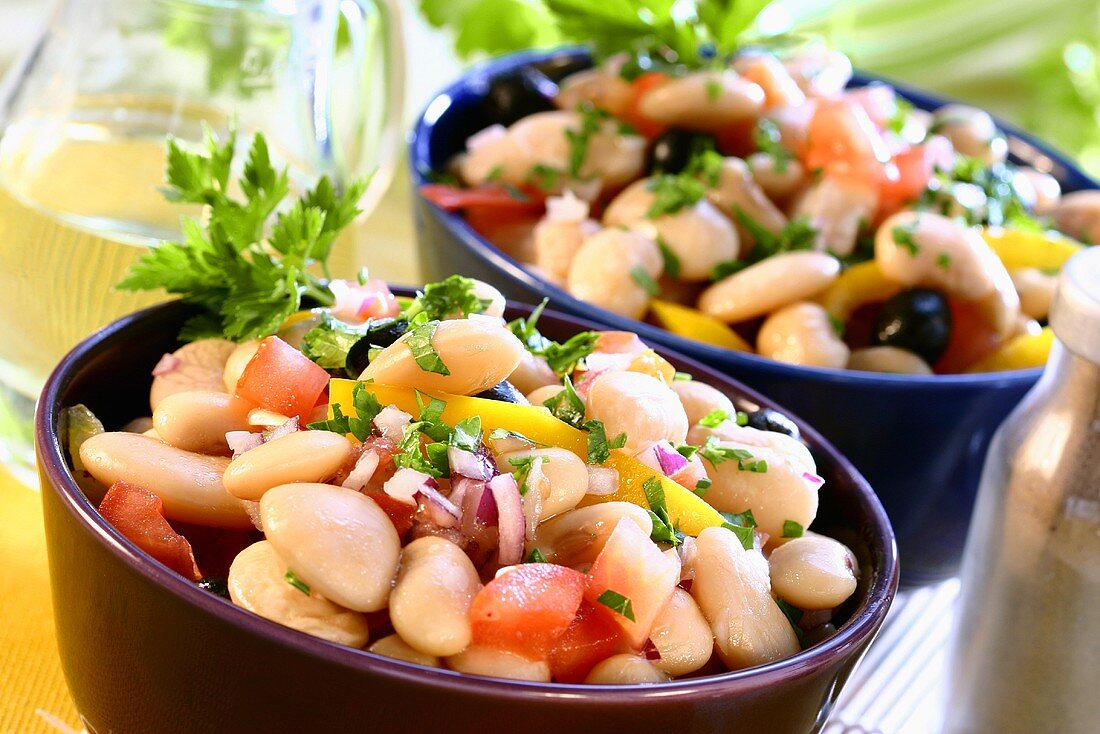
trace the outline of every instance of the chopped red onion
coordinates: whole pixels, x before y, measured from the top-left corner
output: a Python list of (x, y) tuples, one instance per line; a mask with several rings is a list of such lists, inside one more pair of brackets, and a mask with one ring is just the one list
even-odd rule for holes
[(769, 534), (758, 529), (754, 529), (754, 549), (760, 552), (767, 543), (771, 536)]
[(259, 446), (263, 443), (263, 438), (260, 434), (247, 431), (230, 431), (225, 434), (225, 439), (228, 446), (233, 452), (232, 456), (235, 458), (248, 451)]
[(151, 374), (155, 377), (167, 375), (179, 368), (182, 364), (182, 360), (173, 354), (165, 353), (154, 367)]
[(380, 455), (373, 449), (362, 453), (358, 458), (352, 470), (341, 484), (345, 487), (356, 491), (360, 491), (365, 488), (372, 478), (380, 463)]
[(680, 545), (675, 548), (679, 558), (681, 566), (680, 581), (689, 581), (693, 579), (695, 574), (695, 562), (697, 555), (697, 547), (695, 537), (685, 535), (682, 540)]
[(674, 449), (669, 441), (659, 441), (653, 445), (652, 450), (656, 456), (662, 472), (667, 476), (672, 476), (687, 467), (688, 463), (687, 459)]
[(403, 438), (405, 427), (413, 420), (411, 415), (392, 405), (383, 408), (376, 416), (373, 422), (375, 427), (381, 432), (382, 436), (396, 440)]
[(588, 202), (580, 199), (570, 190), (566, 189), (561, 196), (551, 196), (546, 199), (546, 219), (551, 222), (572, 223), (582, 223), (589, 217), (590, 206)]
[(451, 501), (440, 493), (434, 486), (434, 480), (429, 479), (429, 482), (424, 484), (419, 491), (419, 503), (431, 522), (443, 528), (452, 528), (458, 525), (461, 512)]
[(594, 496), (606, 496), (615, 493), (619, 488), (619, 478), (618, 471), (610, 467), (594, 466), (588, 465), (588, 471), (589, 477), (587, 493)]
[(514, 478), (511, 474), (499, 474), (489, 481), (488, 487), (497, 506), (499, 543), (498, 550), (498, 562), (502, 565), (512, 565), (520, 562), (523, 557), (525, 533), (525, 522), (522, 499)]
[(459, 479), (452, 483), (452, 498), (456, 493), (461, 492), (462, 521), (461, 526), (463, 535), (471, 538), (479, 534), (483, 528), (489, 525), (495, 525), (497, 519), (496, 506), (491, 493), (487, 489), (485, 482), (466, 479)]
[(661, 660), (661, 655), (651, 638), (647, 638), (641, 652), (645, 659), (651, 661), (657, 661)]
[(416, 495), (421, 492), (424, 487), (429, 486), (429, 482), (433, 482), (431, 475), (406, 467), (397, 470), (393, 476), (383, 485), (383, 491), (392, 498), (411, 505), (416, 503)]
[(297, 417), (292, 417), (270, 430), (264, 433), (264, 442), (270, 442), (282, 437), (289, 435), (298, 431), (299, 427), (299, 421)]
[(453, 446), (449, 446), (447, 452), (448, 460), (452, 474), (483, 481), (487, 481), (491, 479), (494, 473), (494, 468), (486, 456)]
[(825, 480), (821, 477), (811, 472), (805, 472), (801, 475), (805, 480), (816, 488), (818, 488), (824, 484)]

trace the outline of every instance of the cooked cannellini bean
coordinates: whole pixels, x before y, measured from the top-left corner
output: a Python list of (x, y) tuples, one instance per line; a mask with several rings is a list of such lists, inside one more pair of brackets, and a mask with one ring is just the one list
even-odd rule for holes
[(745, 80), (732, 70), (693, 72), (668, 81), (656, 87), (643, 96), (638, 104), (638, 110), (645, 117), (656, 122), (685, 129), (707, 131), (717, 130), (734, 123), (755, 117), (763, 107), (765, 99), (764, 91), (758, 84)]
[(1019, 313), (1019, 299), (1010, 276), (1001, 261), (977, 231), (958, 222), (933, 213), (904, 211), (891, 216), (881, 224), (875, 236), (875, 261), (886, 278), (908, 286), (922, 285), (939, 288), (966, 300), (977, 301), (989, 300), (983, 306), (992, 325), (1003, 336), (1012, 328)]
[(772, 256), (718, 281), (702, 293), (698, 305), (703, 312), (728, 323), (736, 323), (770, 313), (784, 306), (806, 299), (823, 290), (839, 276), (840, 262), (830, 255), (814, 252), (789, 252)]
[(588, 102), (598, 109), (603, 110), (617, 118), (626, 110), (633, 100), (634, 93), (631, 83), (623, 78), (613, 66), (603, 64), (598, 67), (577, 72), (568, 76), (561, 82), (558, 93), (554, 99), (554, 104), (561, 110), (574, 110), (583, 102)]
[(519, 362), (507, 379), (515, 388), (527, 396), (540, 388), (551, 386), (561, 387), (557, 376), (549, 366), (545, 358), (533, 354), (525, 350), (524, 351)]
[(463, 673), (498, 678), (536, 682), (550, 682), (551, 676), (547, 661), (532, 661), (512, 653), (483, 647), (471, 647), (458, 654), (447, 658), (446, 663), (450, 669)]
[(757, 429), (749, 426), (740, 426), (733, 420), (727, 420), (712, 428), (696, 424), (689, 432), (688, 443), (692, 445), (703, 445), (709, 436), (713, 436), (722, 441), (730, 442), (749, 449), (756, 447), (768, 449), (787, 459), (796, 463), (808, 472), (816, 472), (816, 466), (810, 450), (799, 440), (782, 433)]
[(223, 480), (226, 491), (238, 498), (258, 501), (271, 487), (298, 482), (319, 482), (334, 475), (351, 455), (352, 446), (344, 436), (326, 431), (295, 431), (243, 453), (231, 461), (225, 470)]
[(311, 589), (307, 594), (286, 580), (288, 566), (268, 541), (259, 541), (240, 552), (234, 560), (229, 570), (227, 583), (231, 600), (238, 606), (260, 616), (296, 630), (336, 643), (359, 649), (369, 640), (369, 629), (365, 615), (344, 608), (324, 598)]
[(890, 346), (877, 346), (854, 350), (851, 354), (847, 365), (847, 369), (871, 372), (918, 375), (929, 375), (933, 374), (932, 368), (918, 355), (908, 350)]
[(850, 59), (841, 51), (830, 49), (823, 43), (817, 42), (799, 50), (793, 57), (784, 60), (784, 65), (803, 91), (809, 96), (827, 97), (834, 96), (843, 91), (852, 77), (853, 69)]
[[(513, 125), (509, 133), (526, 165), (519, 180), (502, 179), (508, 183), (523, 184), (536, 164), (541, 164), (562, 171), (570, 171), (573, 148), (567, 133), (580, 131), (585, 124), (580, 114), (570, 111), (536, 113), (524, 118)], [(582, 182), (598, 181), (602, 189), (615, 188), (637, 178), (644, 170), (646, 142), (641, 136), (621, 134), (617, 122), (609, 119), (601, 122), (598, 131), (589, 135), (585, 158), (580, 167), (578, 179)], [(582, 198), (588, 198), (579, 186), (569, 186)], [(562, 187), (569, 185), (571, 180), (563, 176)]]
[(799, 651), (799, 643), (790, 623), (771, 595), (767, 562), (759, 551), (745, 549), (735, 534), (723, 528), (711, 527), (703, 530), (696, 539), (695, 577), (692, 584), (691, 593), (714, 633), (718, 655), (729, 669), (737, 670), (789, 657)]
[(855, 180), (828, 175), (816, 183), (810, 185), (798, 199), (791, 212), (792, 218), (803, 217), (818, 233), (815, 239), (815, 247), (841, 257), (849, 255), (853, 252), (862, 226), (872, 219), (878, 204), (878, 193), (874, 188)]
[(408, 343), (413, 336), (423, 336), (416, 330), (410, 331), (376, 355), (358, 379), (389, 385), (395, 385), (459, 395), (473, 395), (496, 385), (508, 377), (519, 364), (525, 349), (523, 345), (500, 319), (475, 315), (468, 318), (438, 322), (430, 336), (431, 345), (448, 374), (425, 370), (418, 364)]
[(939, 108), (934, 113), (933, 126), (937, 133), (948, 138), (959, 153), (977, 159), (987, 164), (1003, 162), (1006, 158), (1008, 151), (1007, 142), (996, 126), (991, 116), (983, 110), (965, 105), (951, 104)]
[(689, 426), (694, 426), (707, 415), (716, 411), (723, 411), (733, 417), (737, 411), (728, 396), (714, 387), (696, 380), (679, 380), (672, 383), (671, 388), (679, 398), (687, 416)]
[(236, 386), (247, 364), (255, 355), (259, 346), (259, 340), (249, 340), (238, 345), (229, 355), (225, 363), (222, 374), (223, 383), (226, 391), (231, 394), (236, 392)]
[(1089, 244), (1100, 244), (1100, 190), (1090, 189), (1065, 194), (1051, 210), (1051, 214), (1058, 229), (1072, 237)]
[(766, 108), (781, 106), (795, 106), (805, 104), (806, 96), (786, 67), (774, 55), (767, 53), (743, 54), (734, 61), (733, 68), (747, 80), (758, 84), (764, 91)]
[[(764, 447), (745, 445), (719, 440), (717, 447), (745, 451), (752, 456), (743, 462), (733, 458), (714, 464), (704, 457), (704, 464), (712, 483), (706, 494), (706, 502), (723, 512), (740, 512), (751, 509), (760, 530), (774, 536), (782, 535), (784, 522), (790, 520), (798, 523), (803, 527), (809, 527), (817, 514), (820, 480), (798, 460)], [(752, 471), (740, 468), (762, 461), (767, 465), (765, 471)]]
[(520, 462), (528, 458), (542, 459), (541, 472), (548, 486), (547, 491), (542, 494), (540, 520), (548, 518), (574, 508), (583, 498), (588, 488), (588, 471), (585, 461), (572, 452), (558, 447), (525, 449), (500, 455), (497, 460), (501, 472), (516, 472), (515, 462)]
[[(471, 278), (472, 284), (472, 291), (475, 296), (480, 299), (488, 302), (481, 314), (488, 317), (499, 318), (503, 318), (506, 306), (506, 299), (499, 289), (483, 281)], [(463, 318), (462, 314), (456, 314), (452, 318)]]
[(385, 608), (399, 561), (401, 542), (388, 516), (371, 499), (356, 491), (324, 484), (298, 483), (277, 486), (266, 492), (260, 501), (260, 513), (266, 538), (299, 578), (326, 598), (355, 611), (371, 612)]
[(233, 342), (222, 339), (202, 339), (185, 345), (171, 354), (176, 362), (174, 368), (163, 374), (154, 376), (150, 392), (150, 406), (154, 410), (164, 398), (171, 394), (191, 390), (221, 391), (224, 387), (222, 376), (224, 368), (229, 356), (237, 347)]
[(394, 659), (429, 667), (440, 668), (443, 664), (438, 657), (420, 652), (409, 645), (396, 634), (392, 634), (379, 639), (367, 648), (368, 652)]
[(107, 432), (90, 437), (81, 444), (80, 455), (86, 469), (96, 481), (108, 486), (120, 481), (140, 486), (156, 494), (164, 504), (164, 514), (169, 519), (215, 527), (246, 528), (253, 526), (239, 499), (226, 492), (221, 478), (229, 462), (228, 458), (207, 456), (182, 450), (145, 435), (120, 432)]
[(791, 364), (839, 369), (846, 367), (851, 351), (837, 333), (825, 309), (815, 303), (802, 302), (790, 305), (775, 312), (764, 321), (757, 338), (757, 350), (759, 354), (775, 360)]
[(677, 587), (668, 603), (657, 617), (650, 633), (650, 638), (660, 655), (658, 660), (653, 661), (653, 665), (671, 676), (687, 675), (700, 669), (709, 661), (714, 647), (714, 637), (709, 625), (696, 603), (689, 593)]
[(408, 544), (402, 552), (400, 569), (389, 602), (390, 619), (395, 630), (403, 641), (421, 653), (441, 657), (458, 654), (471, 643), (472, 633), (469, 611), (472, 600), (480, 587), (477, 570), (462, 549), (446, 539), (428, 536), (419, 538)]
[(638, 685), (662, 683), (670, 680), (670, 676), (650, 661), (636, 654), (617, 654), (606, 659), (597, 664), (589, 673), (584, 682), (588, 684), (609, 685)]
[(825, 536), (813, 535), (793, 539), (774, 549), (769, 559), (770, 576), (773, 590), (779, 597), (802, 609), (811, 610), (827, 610), (838, 606), (850, 597), (856, 588), (858, 564), (852, 551), (841, 543)]
[(738, 158), (728, 157), (723, 160), (718, 172), (717, 185), (707, 190), (707, 197), (721, 212), (725, 213), (738, 223), (738, 231), (742, 239), (751, 241), (751, 235), (739, 222), (738, 211), (757, 223), (764, 229), (773, 234), (778, 234), (787, 223), (787, 219), (758, 185), (745, 161)]
[(563, 283), (567, 280), (570, 266), (576, 254), (586, 239), (601, 230), (600, 224), (588, 218), (578, 222), (570, 221), (554, 221), (544, 217), (534, 229), (534, 264), (555, 283)]
[(706, 200), (701, 200), (672, 213), (649, 218), (647, 214), (657, 197), (652, 187), (656, 179), (646, 178), (631, 184), (610, 203), (602, 219), (607, 227), (623, 227), (636, 229), (653, 241), (663, 243), (678, 259), (680, 266), (679, 278), (688, 281), (706, 280), (714, 266), (737, 257), (741, 249), (737, 232), (728, 219)]
[(187, 391), (172, 394), (161, 401), (154, 412), (152, 422), (159, 438), (171, 445), (184, 450), (203, 454), (226, 455), (230, 453), (225, 437), (226, 432), (250, 430), (249, 413), (254, 406), (246, 401), (224, 392), (200, 391)]
[(615, 228), (607, 228), (588, 238), (577, 252), (570, 267), (567, 284), (568, 292), (581, 300), (631, 318), (639, 318), (646, 312), (651, 295), (638, 280), (637, 273), (642, 273), (655, 281), (662, 273), (663, 263), (659, 248), (653, 240), (639, 233)]
[(609, 437), (626, 434), (625, 452), (633, 455), (656, 442), (666, 440), (675, 445), (683, 443), (689, 427), (686, 413), (676, 393), (659, 379), (639, 372), (611, 370), (599, 374), (589, 386), (586, 405), (586, 419), (601, 420)]
[(628, 518), (634, 522), (647, 534), (653, 533), (652, 520), (644, 509), (635, 504), (624, 502), (606, 502), (568, 511), (539, 525), (532, 545), (529, 550), (537, 548), (549, 562), (572, 567), (592, 563), (603, 548), (620, 519)]
[(1020, 309), (1023, 314), (1032, 319), (1041, 320), (1046, 320), (1052, 303), (1058, 280), (1057, 275), (1049, 274), (1035, 268), (1019, 268), (1009, 272), (1020, 299)]
[(538, 388), (527, 394), (527, 399), (532, 405), (541, 406), (548, 400), (554, 397), (564, 389), (563, 385), (554, 384)]
[(1032, 207), (1035, 214), (1044, 216), (1052, 212), (1059, 202), (1061, 194), (1061, 186), (1057, 179), (1050, 174), (1028, 166), (1021, 166), (1017, 171), (1017, 177), (1027, 180), (1034, 194), (1034, 203)]
[(781, 202), (786, 200), (796, 193), (802, 186), (805, 180), (805, 170), (799, 161), (793, 159), (780, 162), (775, 156), (768, 153), (760, 152), (751, 155), (745, 160), (755, 181), (763, 191), (771, 200)]

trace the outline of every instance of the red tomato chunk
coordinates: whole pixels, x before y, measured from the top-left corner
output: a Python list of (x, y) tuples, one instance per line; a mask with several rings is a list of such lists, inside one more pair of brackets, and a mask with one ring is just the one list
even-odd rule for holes
[(583, 600), (573, 621), (551, 650), (548, 660), (554, 680), (564, 683), (581, 683), (596, 664), (618, 652), (622, 641), (622, 630), (606, 608)]
[(111, 524), (129, 540), (158, 561), (193, 582), (201, 577), (190, 543), (181, 535), (175, 531), (163, 516), (163, 504), (160, 498), (145, 488), (119, 481), (112, 485), (99, 506), (100, 515)]
[(255, 355), (247, 364), (237, 384), (237, 396), (255, 403), (267, 409), (286, 416), (307, 418), (328, 384), (329, 376), (327, 372), (309, 359), (298, 350), (276, 336), (270, 336), (261, 341)]
[(585, 585), (585, 575), (569, 568), (547, 563), (533, 563), (516, 566), (487, 584), (474, 598), (471, 609), (474, 645), (510, 652), (532, 660), (543, 660), (573, 622), (581, 603)]

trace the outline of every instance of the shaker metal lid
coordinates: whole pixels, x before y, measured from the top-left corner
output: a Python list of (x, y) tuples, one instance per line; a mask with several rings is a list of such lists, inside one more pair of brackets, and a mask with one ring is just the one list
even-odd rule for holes
[(1072, 257), (1063, 268), (1050, 314), (1050, 324), (1057, 337), (1066, 347), (1080, 356), (1092, 362), (1100, 363), (1100, 245), (1084, 249)]

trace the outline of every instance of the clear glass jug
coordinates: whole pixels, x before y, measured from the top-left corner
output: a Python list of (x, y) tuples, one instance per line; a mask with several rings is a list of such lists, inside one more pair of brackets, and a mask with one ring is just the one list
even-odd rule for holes
[(233, 125), (243, 141), (262, 131), (276, 161), (290, 167), (292, 187), (304, 188), (324, 173), (338, 184), (377, 171), (361, 205), (370, 210), (387, 186), (399, 138), (403, 82), (398, 0), (62, 0), (43, 34), (0, 87), (0, 349), (0, 460), (33, 467), (28, 433), (33, 402), (48, 371), (72, 344), (103, 324), (156, 299), (112, 290), (143, 248), (176, 236), (180, 214), (197, 214), (162, 198), (166, 135), (198, 145), (205, 125), (223, 137)]

